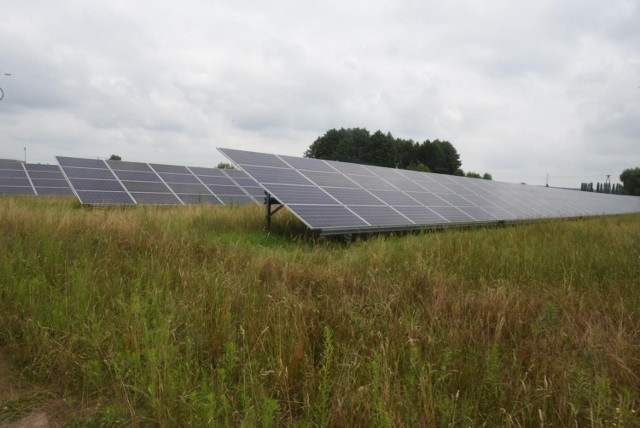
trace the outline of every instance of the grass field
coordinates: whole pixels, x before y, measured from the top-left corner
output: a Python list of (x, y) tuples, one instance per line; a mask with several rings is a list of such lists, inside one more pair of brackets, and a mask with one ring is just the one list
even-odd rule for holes
[[(0, 198), (0, 351), (25, 384), (41, 385), (47, 394), (64, 399), (69, 411), (66, 422), (73, 425), (242, 426), (640, 426), (640, 321), (640, 215), (531, 223), (516, 226), (372, 237), (348, 243), (312, 237), (288, 212), (277, 213), (270, 234), (263, 230), (262, 207), (199, 207), (110, 209), (84, 209), (73, 201), (41, 198)], [(0, 406), (0, 423), (17, 419), (39, 400), (17, 399)]]

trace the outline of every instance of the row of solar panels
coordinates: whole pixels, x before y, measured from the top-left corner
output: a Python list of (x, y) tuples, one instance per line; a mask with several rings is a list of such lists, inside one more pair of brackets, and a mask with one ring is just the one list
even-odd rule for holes
[(617, 214), (640, 212), (640, 197), (612, 195), (516, 184), (396, 169), (227, 149), (218, 149), (228, 158), (259, 183), (272, 197), (285, 206), (310, 228), (325, 234), (383, 230), (404, 230), (431, 227), (554, 218)]
[(70, 186), (58, 165), (29, 164), (16, 161), (0, 161), (0, 195), (47, 195), (72, 196), (73, 192)]
[(0, 194), (55, 195), (76, 195), (83, 204), (96, 205), (130, 205), (134, 204), (177, 205), (202, 203), (215, 205), (224, 204), (252, 204), (261, 203), (264, 198), (264, 192), (260, 186), (243, 171), (132, 162), (60, 157), (56, 157), (60, 165), (51, 165), (31, 164), (19, 162), (0, 162)]
[(63, 157), (56, 157), (60, 166), (0, 161), (0, 194), (76, 195), (84, 205), (128, 205), (137, 204), (174, 205), (202, 203), (211, 204), (254, 204), (263, 202), (265, 192), (288, 209), (310, 228), (325, 234), (409, 229), (535, 219), (617, 214), (640, 212), (640, 197), (609, 195), (507, 183), (395, 169), (226, 149), (219, 150), (243, 170), (236, 170)]

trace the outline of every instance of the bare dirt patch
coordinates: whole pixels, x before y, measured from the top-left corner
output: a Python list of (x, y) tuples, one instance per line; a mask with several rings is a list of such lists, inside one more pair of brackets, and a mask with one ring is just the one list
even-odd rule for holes
[(6, 359), (4, 351), (0, 347), (0, 428), (50, 428), (64, 426), (65, 416), (68, 412), (68, 407), (64, 401), (51, 392), (34, 385), (25, 385), (13, 371)]

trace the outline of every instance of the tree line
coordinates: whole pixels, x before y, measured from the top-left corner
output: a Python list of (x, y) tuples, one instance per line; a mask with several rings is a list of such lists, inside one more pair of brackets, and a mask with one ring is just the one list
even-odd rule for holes
[(630, 168), (624, 170), (619, 177), (622, 184), (598, 183), (594, 186), (594, 183), (581, 183), (581, 191), (586, 191), (599, 193), (622, 194), (636, 196), (640, 196), (640, 167)]
[(621, 184), (617, 183), (613, 184), (607, 182), (603, 183), (597, 182), (595, 186), (593, 182), (582, 182), (581, 185), (581, 190), (590, 192), (612, 194), (624, 194), (624, 188)]
[(372, 134), (365, 128), (331, 129), (313, 142), (303, 156), (309, 158), (330, 160), (413, 170), (488, 179), (493, 179), (490, 173), (481, 174), (474, 172), (464, 172), (461, 167), (462, 163), (456, 148), (447, 140), (426, 140), (420, 143), (409, 139), (396, 138), (390, 133), (384, 133), (378, 130)]

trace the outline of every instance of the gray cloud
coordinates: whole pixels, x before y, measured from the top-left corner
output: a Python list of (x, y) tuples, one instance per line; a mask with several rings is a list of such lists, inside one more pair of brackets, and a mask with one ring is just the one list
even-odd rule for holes
[(617, 0), (606, 4), (590, 1), (512, 3), (507, 1), (449, 2), (416, 1), (326, 2), (312, 5), (287, 0), (230, 2), (191, 0), (177, 4), (116, 1), (100, 4), (63, 0), (54, 5), (44, 2), (17, 2), (4, 16), (0, 31), (0, 84), (7, 96), (0, 104), (1, 158), (20, 158), (25, 145), (33, 161), (53, 162), (55, 154), (96, 157), (117, 153), (129, 160), (211, 165), (224, 159), (214, 148), (221, 146), (299, 155), (319, 136), (333, 127), (363, 127), (417, 140), (447, 138), (460, 150), (464, 169), (491, 172), (496, 179), (542, 184), (547, 172), (562, 185), (577, 185), (585, 177), (598, 177), (640, 164), (639, 135), (640, 100), (639, 9), (637, 1)]

